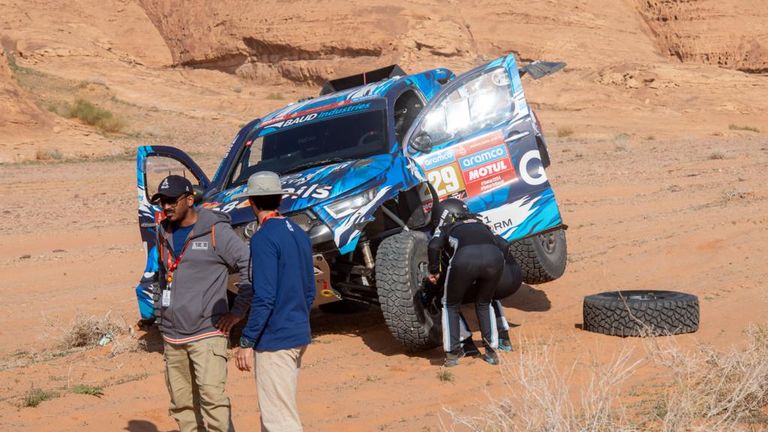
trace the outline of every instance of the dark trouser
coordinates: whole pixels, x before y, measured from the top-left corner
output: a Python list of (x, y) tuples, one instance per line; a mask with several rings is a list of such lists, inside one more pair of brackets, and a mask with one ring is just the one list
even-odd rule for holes
[(492, 312), (491, 303), (498, 283), (501, 277), (504, 265), (504, 256), (498, 248), (491, 245), (461, 247), (451, 259), (446, 279), (443, 301), (443, 316), (442, 320), (444, 351), (457, 353), (460, 348), (460, 307), (467, 292), (475, 285), (475, 308), (485, 347), (496, 348), (498, 344), (498, 335), (496, 327), (496, 320), (491, 318)]
[[(495, 326), (501, 339), (503, 334), (508, 339), (509, 324), (504, 315), (503, 306), (499, 300), (493, 300), (490, 305), (494, 315), (492, 318), (495, 322)], [(471, 338), (472, 334), (467, 323), (466, 319), (462, 313), (460, 313), (460, 337), (461, 341)]]
[[(502, 330), (509, 330), (509, 325), (503, 313), (503, 306), (499, 300), (509, 297), (518, 291), (522, 283), (522, 271), (520, 267), (512, 257), (507, 257), (503, 272), (493, 296), (493, 301), (491, 305), (495, 314), (496, 324), (500, 336), (509, 333)], [(461, 315), (461, 325), (460, 329), (462, 341), (472, 336), (467, 323), (463, 315)], [(473, 292), (468, 292), (465, 296), (464, 303), (469, 303), (473, 301), (472, 296)]]

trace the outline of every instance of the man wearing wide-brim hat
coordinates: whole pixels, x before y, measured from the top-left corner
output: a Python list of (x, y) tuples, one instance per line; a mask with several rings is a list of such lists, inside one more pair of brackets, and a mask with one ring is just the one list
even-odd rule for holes
[(251, 371), (255, 351), (255, 370), (262, 431), (303, 431), (296, 402), (297, 380), (302, 356), (311, 340), (309, 313), (315, 294), (315, 283), (311, 241), (306, 233), (296, 224), (278, 212), (284, 194), (277, 173), (263, 171), (251, 175), (244, 191), (235, 197), (248, 197), (260, 227), (250, 241), (253, 291), (250, 314), (240, 341), (240, 348), (236, 354), (236, 366), (243, 371)]

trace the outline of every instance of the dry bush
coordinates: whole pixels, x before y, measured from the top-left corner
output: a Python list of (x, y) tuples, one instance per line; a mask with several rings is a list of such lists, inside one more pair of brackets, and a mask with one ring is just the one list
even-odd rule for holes
[(742, 125), (730, 124), (729, 127), (730, 130), (745, 131), (759, 133), (760, 131), (758, 128), (750, 126)]
[(723, 160), (727, 158), (727, 153), (723, 150), (714, 150), (708, 157), (708, 159), (713, 160)]
[(112, 343), (112, 349), (110, 355), (113, 357), (121, 354), (135, 352), (148, 351), (148, 347), (146, 341), (138, 339), (132, 334), (130, 334), (115, 338)]
[[(600, 365), (595, 362), (586, 366), (586, 370), (580, 370), (583, 365), (576, 363), (565, 369), (557, 367), (549, 348), (542, 346), (519, 354), (518, 361), (513, 365), (502, 363), (502, 375), (512, 396), (501, 400), (493, 400), (480, 416), (472, 417), (458, 415), (449, 411), (453, 423), (450, 430), (467, 430), (475, 432), (492, 432), (536, 431), (557, 432), (587, 431), (610, 432), (635, 430), (624, 420), (624, 409), (618, 405), (617, 397), (624, 381), (633, 373), (640, 361), (632, 361), (631, 350), (623, 351), (607, 365)], [(573, 385), (578, 375), (585, 372), (589, 375), (586, 384), (581, 386)]]
[[(444, 430), (483, 432), (545, 431), (550, 432), (594, 431), (656, 431), (671, 432), (694, 431), (737, 431), (768, 430), (768, 418), (763, 411), (768, 404), (768, 330), (756, 325), (746, 330), (747, 340), (744, 347), (720, 353), (702, 343), (687, 351), (676, 345), (677, 339), (669, 337), (647, 337), (647, 360), (633, 360), (630, 351), (624, 351), (605, 365), (592, 364), (583, 371), (578, 362), (566, 368), (556, 366), (555, 360), (546, 347), (520, 353), (515, 365), (502, 364), (502, 375), (507, 385), (505, 393), (513, 396), (499, 400), (493, 399), (476, 417), (459, 415), (447, 410), (451, 416), (449, 426), (443, 425)], [(651, 378), (637, 396), (644, 399), (642, 404), (634, 404), (631, 412), (625, 409), (618, 397), (623, 383), (638, 370), (641, 363), (643, 371)]]
[(73, 105), (69, 106), (66, 113), (69, 118), (77, 118), (86, 124), (94, 126), (103, 131), (112, 133), (121, 131), (125, 126), (125, 122), (121, 119), (115, 116), (112, 112), (97, 106), (90, 102), (83, 99), (77, 99)]
[(565, 126), (557, 129), (557, 136), (561, 138), (563, 138), (571, 136), (574, 134), (574, 130), (570, 127)]
[(101, 338), (108, 334), (114, 337), (126, 333), (128, 326), (122, 318), (116, 318), (111, 316), (111, 312), (107, 312), (103, 317), (98, 317), (93, 315), (77, 314), (69, 326), (64, 332), (61, 338), (61, 347), (66, 349), (96, 346)]
[(41, 161), (59, 160), (63, 159), (63, 155), (59, 149), (55, 148), (51, 149), (39, 149), (36, 151), (35, 158), (36, 160)]
[(44, 390), (36, 387), (32, 387), (28, 392), (26, 392), (21, 402), (21, 407), (36, 407), (44, 401), (56, 398), (58, 394), (54, 392)]
[(768, 331), (759, 325), (747, 329), (747, 345), (743, 348), (721, 353), (706, 345), (698, 345), (693, 351), (685, 352), (675, 345), (673, 340), (666, 340), (664, 345), (661, 340), (649, 340), (651, 347), (649, 351), (656, 364), (665, 368), (670, 374), (671, 381), (666, 392), (658, 402), (660, 429), (666, 431), (699, 430), (713, 431), (740, 430), (748, 427), (743, 423), (761, 419), (760, 410), (768, 404)]

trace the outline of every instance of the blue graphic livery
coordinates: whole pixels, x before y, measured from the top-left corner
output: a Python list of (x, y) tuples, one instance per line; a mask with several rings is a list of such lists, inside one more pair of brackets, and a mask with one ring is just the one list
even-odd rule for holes
[[(407, 76), (396, 66), (333, 81), (330, 93), (292, 104), (254, 120), (238, 131), (211, 181), (185, 152), (165, 146), (142, 146), (137, 153), (137, 176), (140, 228), (149, 259), (137, 290), (142, 318), (151, 317), (151, 284), (156, 274), (155, 217), (159, 209), (147, 200), (162, 177), (172, 172), (194, 177), (199, 185), (199, 205), (231, 214), (233, 227), (247, 240), (257, 227), (247, 199), (232, 199), (244, 189), (249, 176), (258, 171), (277, 171), (286, 192), (280, 210), (307, 231), (315, 248), (317, 303), (345, 299), (382, 304), (386, 303), (376, 285), (381, 246), (395, 236), (416, 232), (432, 233), (431, 209), (438, 200), (459, 196), (503, 238), (520, 242), (564, 228), (554, 194), (544, 171), (549, 158), (539, 124), (526, 102), (520, 77), (526, 71), (519, 69), (514, 56), (508, 55), (458, 76), (442, 67)], [(406, 338), (393, 328), (393, 333), (407, 345)], [(420, 279), (410, 290), (416, 293), (422, 283)], [(409, 330), (418, 332), (417, 339), (422, 338), (423, 329)], [(369, 76), (379, 77), (369, 83)]]

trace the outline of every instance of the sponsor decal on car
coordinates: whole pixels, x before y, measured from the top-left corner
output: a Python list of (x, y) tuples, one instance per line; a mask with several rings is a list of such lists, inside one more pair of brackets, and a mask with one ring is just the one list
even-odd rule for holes
[(509, 151), (504, 141), (504, 134), (500, 131), (494, 131), (455, 145), (419, 159), (424, 168), (440, 199), (450, 196), (463, 198), (479, 195), (510, 183), (518, 177), (511, 160)]
[(261, 126), (264, 128), (282, 128), (315, 120), (321, 120), (337, 116), (359, 111), (365, 110), (371, 107), (371, 103), (361, 103), (350, 105), (350, 101), (342, 101), (344, 102), (335, 103), (319, 107), (301, 111), (296, 113), (281, 116), (266, 122)]

